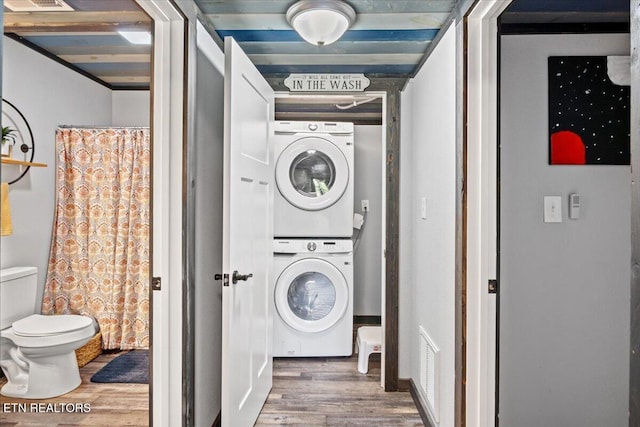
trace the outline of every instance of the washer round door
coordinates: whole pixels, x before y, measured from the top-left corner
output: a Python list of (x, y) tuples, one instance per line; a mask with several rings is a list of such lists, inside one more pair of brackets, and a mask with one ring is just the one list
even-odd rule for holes
[(278, 158), (275, 169), (276, 173), (276, 183), (282, 196), (293, 205), (301, 209), (314, 211), (326, 208), (337, 202), (345, 192), (349, 181), (349, 166), (346, 158), (342, 151), (333, 143), (325, 139), (314, 137), (306, 137), (295, 141), (285, 148)]
[(294, 262), (283, 271), (276, 282), (274, 295), (276, 309), (281, 319), (288, 325), (298, 331), (311, 333), (324, 331), (330, 328), (342, 319), (349, 303), (349, 289), (346, 280), (340, 271), (333, 265), (325, 260), (314, 258), (308, 258)]

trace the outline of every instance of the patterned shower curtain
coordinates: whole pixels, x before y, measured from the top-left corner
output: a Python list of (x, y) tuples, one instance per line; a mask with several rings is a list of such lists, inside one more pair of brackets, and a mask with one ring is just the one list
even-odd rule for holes
[(149, 338), (150, 183), (150, 153), (148, 129), (95, 129), (59, 128), (56, 133), (57, 169), (57, 202), (54, 219), (53, 232), (43, 305), (43, 314), (81, 314), (93, 316), (99, 324), (105, 349), (148, 348)]

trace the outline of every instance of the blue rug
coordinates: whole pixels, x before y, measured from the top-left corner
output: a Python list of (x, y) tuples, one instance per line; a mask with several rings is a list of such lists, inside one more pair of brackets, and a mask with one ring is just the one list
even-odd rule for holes
[(149, 384), (149, 364), (148, 349), (130, 351), (117, 357), (111, 361), (99, 371), (91, 377), (91, 382), (102, 383), (138, 383)]

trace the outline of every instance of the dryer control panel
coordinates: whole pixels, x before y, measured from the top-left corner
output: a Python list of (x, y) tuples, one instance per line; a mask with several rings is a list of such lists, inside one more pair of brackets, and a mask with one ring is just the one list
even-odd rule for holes
[(348, 253), (353, 251), (353, 243), (351, 239), (275, 239), (273, 249), (274, 253), (288, 254), (305, 253), (320, 253), (324, 254), (331, 253)]
[(353, 134), (354, 130), (354, 126), (353, 123), (347, 122), (315, 122), (293, 121), (277, 121), (273, 123), (273, 129), (276, 134), (314, 133), (339, 134)]

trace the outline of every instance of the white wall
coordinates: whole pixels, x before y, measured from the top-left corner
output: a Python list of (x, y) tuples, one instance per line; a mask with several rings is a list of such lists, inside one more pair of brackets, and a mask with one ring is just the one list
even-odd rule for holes
[[(3, 37), (3, 97), (12, 103), (23, 113), (30, 125), (34, 136), (36, 149), (34, 161), (48, 164), (48, 168), (31, 168), (22, 180), (10, 186), (10, 200), (13, 231), (11, 236), (1, 237), (0, 268), (22, 265), (37, 266), (39, 274), (38, 309), (40, 308), (49, 255), (55, 199), (55, 129), (62, 124), (111, 124), (112, 91), (8, 38)], [(8, 173), (13, 166), (2, 165), (3, 173)]]
[(354, 258), (354, 315), (369, 316), (381, 316), (381, 273), (380, 266), (382, 262), (381, 256), (382, 234), (382, 170), (382, 126), (366, 126), (356, 125), (354, 133), (355, 146), (354, 193), (354, 212), (362, 213), (361, 200), (369, 200), (370, 209)]
[(112, 125), (120, 127), (133, 126), (150, 126), (150, 114), (151, 110), (150, 97), (150, 91), (144, 90), (127, 91), (125, 90), (112, 91)]
[[(531, 426), (595, 427), (628, 425), (630, 236), (630, 167), (624, 166), (587, 165), (583, 166), (548, 165), (547, 57), (563, 55), (629, 55), (629, 34), (610, 35), (502, 36), (501, 73), (500, 331), (500, 425), (524, 427)], [(562, 196), (563, 223), (543, 223), (543, 198), (546, 194)], [(568, 194), (580, 193), (582, 206), (580, 220), (567, 219)]]
[[(455, 29), (451, 25), (417, 76), (412, 80), (402, 96), (402, 121), (409, 120), (409, 124), (403, 123), (401, 139), (402, 168), (409, 167), (409, 176), (403, 170), (402, 185), (411, 180), (411, 193), (402, 190), (401, 221), (410, 222), (402, 224), (401, 235), (405, 241), (401, 243), (401, 287), (400, 312), (410, 311), (411, 319), (401, 316), (401, 323), (408, 322), (409, 335), (403, 334), (400, 353), (411, 352), (410, 376), (419, 388), (421, 378), (418, 329), (422, 327), (440, 350), (440, 364), (437, 369), (440, 379), (439, 426), (454, 426), (455, 298), (455, 150), (456, 143)], [(421, 197), (427, 198), (426, 220), (421, 218)], [(411, 283), (405, 283), (407, 277)]]
[(413, 224), (416, 214), (414, 196), (414, 159), (413, 155), (414, 139), (413, 131), (414, 127), (413, 106), (414, 83), (409, 81), (406, 91), (402, 92), (400, 109), (401, 113), (400, 133), (401, 137), (400, 158), (400, 199), (399, 234), (399, 302), (398, 318), (399, 326), (399, 345), (398, 364), (399, 378), (411, 378), (411, 360), (412, 356), (411, 347), (415, 341), (414, 332), (414, 314), (413, 294), (415, 290), (413, 278)]

